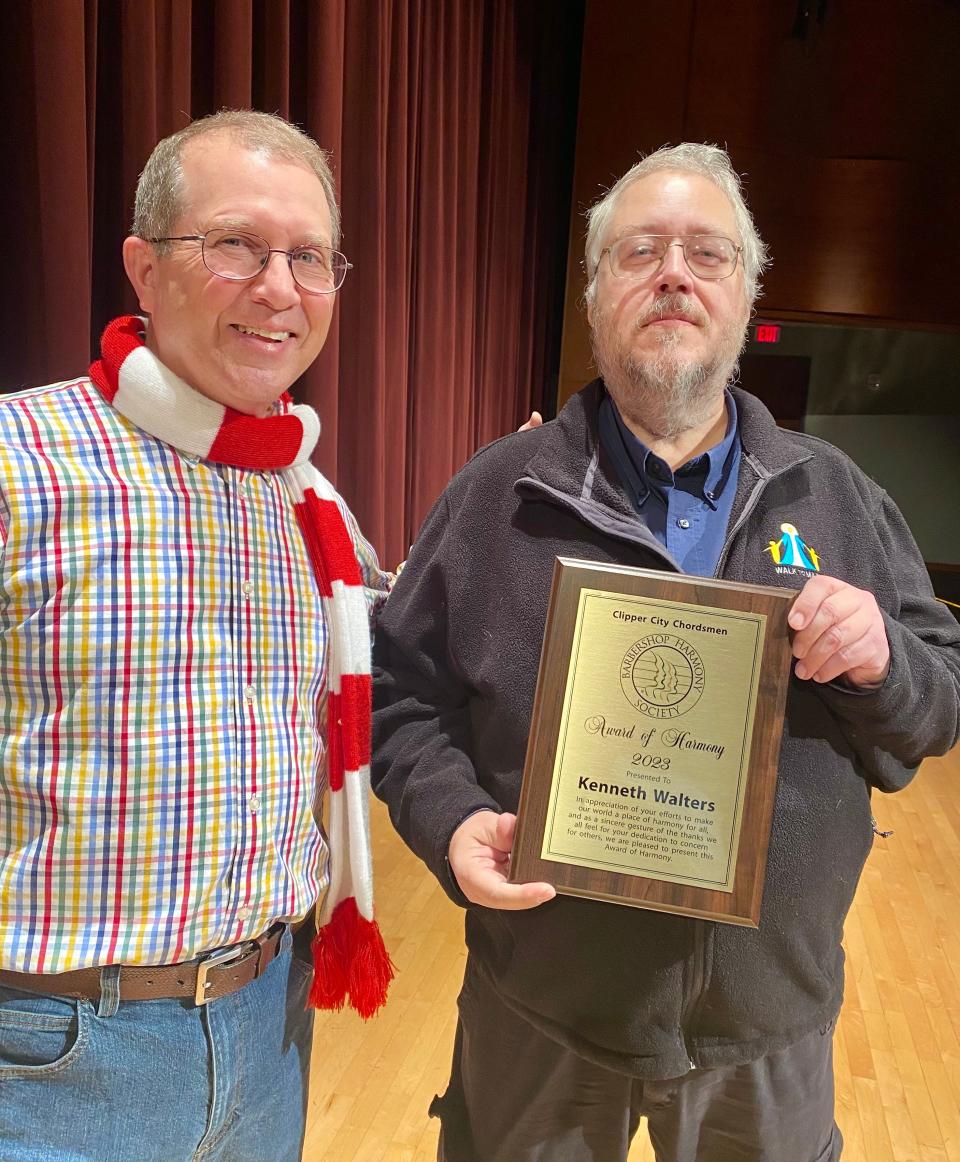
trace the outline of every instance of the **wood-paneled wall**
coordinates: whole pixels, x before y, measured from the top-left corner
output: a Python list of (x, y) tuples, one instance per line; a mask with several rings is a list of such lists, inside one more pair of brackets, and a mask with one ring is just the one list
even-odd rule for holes
[(686, 139), (726, 145), (746, 182), (748, 199), (774, 258), (761, 302), (764, 313), (777, 317), (851, 317), (906, 325), (960, 327), (960, 300), (955, 290), (960, 267), (960, 68), (960, 5), (945, 0), (825, 0), (811, 4), (787, 0), (675, 0), (669, 6), (623, 0), (587, 0), (560, 387), (561, 402), (591, 376), (589, 345), (579, 301), (582, 292), (583, 210), (644, 152)]

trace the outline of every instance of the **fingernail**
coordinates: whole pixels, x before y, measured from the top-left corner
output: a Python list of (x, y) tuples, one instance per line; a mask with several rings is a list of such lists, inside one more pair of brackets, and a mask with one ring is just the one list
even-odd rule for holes
[(796, 676), (801, 679), (805, 679), (809, 676), (806, 667), (802, 663), (798, 663), (795, 668)]

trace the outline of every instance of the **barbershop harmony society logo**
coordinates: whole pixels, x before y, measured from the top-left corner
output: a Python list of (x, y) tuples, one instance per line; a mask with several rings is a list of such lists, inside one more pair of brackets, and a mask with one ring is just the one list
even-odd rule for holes
[(697, 703), (704, 689), (705, 670), (701, 657), (689, 642), (673, 634), (653, 633), (634, 643), (623, 657), (620, 666), (620, 683), (624, 694), (633, 707), (653, 719), (671, 719), (686, 713)]

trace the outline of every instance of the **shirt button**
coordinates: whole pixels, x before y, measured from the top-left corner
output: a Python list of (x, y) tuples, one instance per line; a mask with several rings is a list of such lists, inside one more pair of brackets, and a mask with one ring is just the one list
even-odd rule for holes
[(257, 692), (255, 686), (251, 685), (247, 685), (244, 689), (244, 697), (247, 702), (251, 704), (253, 703)]
[(245, 920), (251, 917), (253, 913), (253, 908), (250, 906), (244, 906), (238, 909), (237, 913), (238, 919)]
[(251, 813), (256, 814), (260, 807), (261, 803), (260, 797), (255, 794), (248, 799), (248, 806)]
[(248, 598), (253, 594), (254, 588), (254, 583), (248, 579), (243, 581), (241, 588), (243, 595)]
[(676, 522), (679, 528), (686, 530), (690, 528), (690, 521), (685, 518), (679, 518)]

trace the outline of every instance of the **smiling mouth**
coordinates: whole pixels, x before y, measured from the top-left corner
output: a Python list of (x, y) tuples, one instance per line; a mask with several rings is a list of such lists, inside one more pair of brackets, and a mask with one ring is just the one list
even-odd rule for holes
[(293, 333), (289, 331), (275, 331), (238, 324), (231, 324), (231, 326), (241, 334), (248, 335), (276, 343), (280, 343), (288, 339), (293, 337)]

